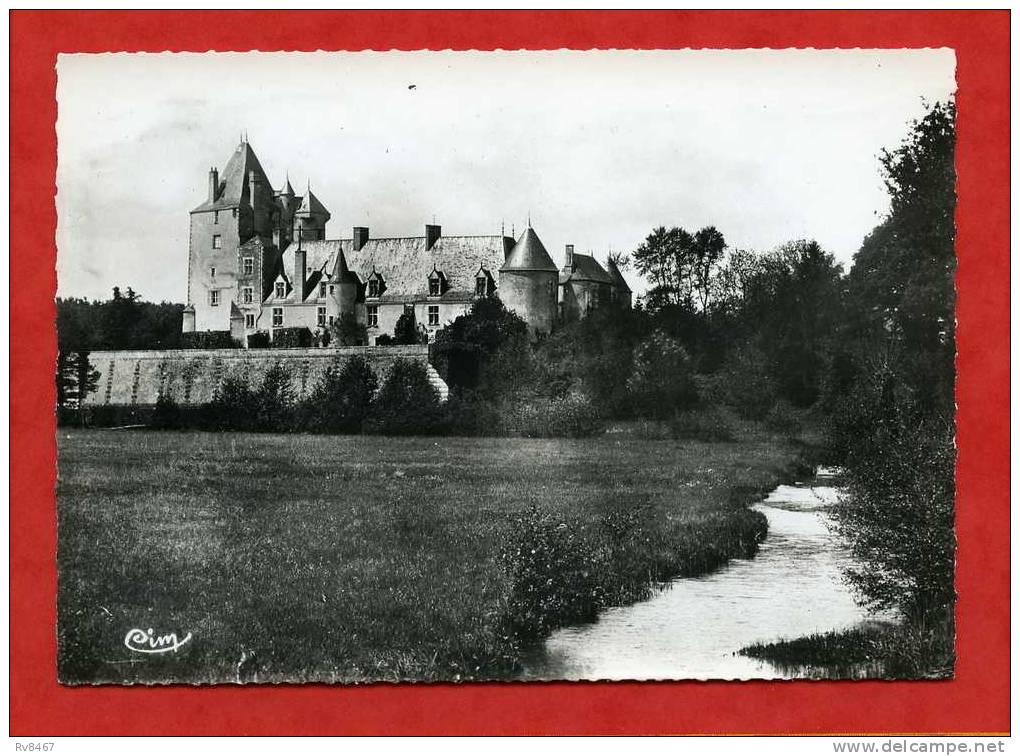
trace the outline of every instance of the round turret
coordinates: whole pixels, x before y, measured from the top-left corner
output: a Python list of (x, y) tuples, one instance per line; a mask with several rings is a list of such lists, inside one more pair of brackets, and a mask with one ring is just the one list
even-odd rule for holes
[(532, 334), (547, 334), (552, 331), (556, 321), (557, 303), (558, 270), (535, 231), (529, 226), (512, 248), (499, 272), (498, 294), (507, 308), (513, 310), (527, 323)]

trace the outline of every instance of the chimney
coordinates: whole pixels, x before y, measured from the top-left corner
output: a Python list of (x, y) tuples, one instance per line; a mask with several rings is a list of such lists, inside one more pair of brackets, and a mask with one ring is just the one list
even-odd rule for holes
[(430, 250), (441, 236), (441, 226), (434, 224), (426, 224), (425, 228), (426, 250)]
[(566, 257), (565, 268), (568, 269), (573, 269), (573, 264), (574, 244), (567, 244), (565, 247), (565, 253)]
[(249, 202), (253, 212), (253, 216), (256, 212), (256, 201), (258, 181), (256, 172), (252, 170), (249, 175)]
[(293, 275), (292, 278), (292, 284), (296, 293), (296, 302), (303, 302), (305, 285), (306, 259), (306, 251), (299, 248), (295, 251)]
[(357, 227), (356, 225), (353, 229), (353, 247), (355, 251), (362, 249), (369, 239), (369, 227)]
[(215, 202), (218, 189), (218, 170), (214, 167), (209, 170), (209, 202)]

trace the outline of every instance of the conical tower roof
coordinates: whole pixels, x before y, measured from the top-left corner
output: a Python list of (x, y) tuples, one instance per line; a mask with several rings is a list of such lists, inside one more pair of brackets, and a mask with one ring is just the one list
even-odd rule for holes
[(342, 249), (338, 249), (332, 275), (334, 281), (343, 282), (361, 283), (359, 277), (349, 267), (345, 256)]
[(500, 269), (501, 271), (514, 270), (559, 272), (535, 231), (529, 226), (516, 243)]
[(294, 196), (295, 193), (291, 184), (289, 180), (289, 176), (287, 176), (284, 188), (282, 194), (289, 196)]
[(621, 291), (632, 292), (616, 263), (610, 258), (609, 258), (606, 265), (607, 271), (615, 287)]
[(323, 215), (329, 217), (330, 213), (315, 196), (309, 188), (303, 198), (301, 205), (296, 214), (303, 215)]
[(257, 179), (266, 187), (270, 186), (268, 179), (256, 155), (247, 141), (242, 141), (231, 156), (219, 177), (219, 183), (215, 200), (208, 200), (195, 210), (237, 207), (247, 195), (249, 178), (252, 171), (256, 173)]

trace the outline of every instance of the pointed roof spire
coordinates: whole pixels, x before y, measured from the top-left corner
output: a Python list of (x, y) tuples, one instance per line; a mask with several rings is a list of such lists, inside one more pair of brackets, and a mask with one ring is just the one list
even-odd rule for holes
[(289, 170), (286, 175), (285, 188), (284, 186), (283, 194), (290, 196), (294, 196), (294, 191), (291, 184), (289, 180)]
[(349, 282), (360, 283), (359, 277), (349, 267), (342, 249), (338, 249), (333, 271), (333, 280), (343, 283)]
[(297, 212), (300, 215), (315, 215), (326, 216), (327, 221), (331, 216), (329, 212), (315, 196), (311, 191), (309, 182), (308, 188), (300, 206)]
[(607, 258), (606, 269), (615, 286), (622, 291), (631, 292), (631, 290), (618, 266), (611, 256)]
[(559, 272), (535, 231), (529, 226), (528, 228), (514, 246), (500, 270), (544, 271)]

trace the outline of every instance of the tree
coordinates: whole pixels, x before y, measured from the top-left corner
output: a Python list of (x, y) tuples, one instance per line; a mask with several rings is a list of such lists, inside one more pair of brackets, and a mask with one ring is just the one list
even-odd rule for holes
[(655, 228), (633, 254), (633, 260), (638, 271), (650, 279), (654, 285), (648, 294), (648, 305), (653, 309), (674, 305), (693, 311), (707, 312), (712, 299), (718, 267), (726, 247), (724, 236), (712, 225), (693, 233), (679, 227), (668, 229), (661, 227)]
[(395, 359), (374, 403), (374, 429), (389, 435), (421, 435), (431, 433), (436, 429), (439, 415), (439, 396), (429, 380), (425, 365), (417, 360)]
[(517, 390), (531, 377), (532, 365), (527, 325), (515, 312), (508, 310), (497, 296), (475, 299), (469, 312), (458, 317), (437, 334), (433, 348), (433, 358), (441, 375), (451, 388), (476, 390), (489, 400)]
[(255, 423), (256, 429), (277, 432), (290, 429), (295, 400), (290, 374), (283, 363), (277, 362), (269, 368), (253, 397)]
[(632, 375), (627, 383), (627, 390), (632, 394), (632, 400), (640, 413), (647, 417), (666, 418), (691, 407), (697, 402), (697, 394), (694, 382), (694, 373), (690, 357), (680, 343), (660, 330), (656, 330), (635, 349)]
[(363, 356), (355, 355), (341, 364), (335, 362), (324, 371), (308, 399), (312, 426), (317, 430), (335, 433), (359, 433), (370, 414), (372, 401), (378, 387), (377, 376)]
[(89, 353), (85, 351), (59, 351), (57, 359), (56, 383), (58, 408), (76, 411), (80, 415), (88, 395), (97, 389), (100, 376), (99, 371), (95, 370), (89, 359)]
[(858, 561), (846, 576), (864, 602), (874, 606), (899, 608), (912, 623), (939, 628), (951, 639), (955, 545), (953, 515), (955, 461), (953, 396), (954, 372), (954, 190), (955, 109), (952, 103), (935, 103), (913, 126), (903, 145), (879, 158), (890, 196), (890, 213), (863, 243), (847, 278), (846, 324), (839, 337), (844, 346), (832, 378), (830, 427), (835, 451), (846, 470), (848, 494), (836, 511), (838, 528)]
[(948, 418), (953, 411), (955, 340), (954, 242), (955, 182), (955, 106), (951, 102), (933, 104), (923, 118), (913, 123), (910, 135), (895, 151), (883, 151), (880, 160), (885, 183), (890, 195), (890, 215), (870, 234), (855, 257), (848, 279), (851, 332), (846, 335), (861, 343), (897, 340), (904, 344), (901, 377), (917, 389), (917, 397)]
[(399, 345), (409, 345), (421, 343), (421, 337), (418, 327), (415, 314), (413, 308), (406, 308), (397, 321), (394, 330), (394, 339), (393, 343)]
[(367, 327), (358, 321), (354, 313), (344, 313), (335, 321), (330, 330), (336, 343), (341, 346), (359, 346), (368, 344)]

